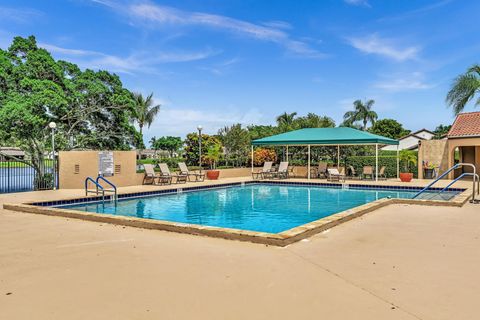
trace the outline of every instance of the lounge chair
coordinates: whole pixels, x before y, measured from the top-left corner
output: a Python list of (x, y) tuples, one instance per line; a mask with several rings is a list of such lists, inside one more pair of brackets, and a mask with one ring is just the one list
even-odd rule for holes
[(368, 177), (373, 180), (374, 179), (374, 175), (373, 168), (372, 166), (364, 166), (363, 169), (362, 175), (362, 179), (368, 179), (365, 177)]
[(169, 169), (167, 164), (165, 163), (160, 163), (159, 165), (161, 173), (161, 177), (168, 179), (170, 179), (170, 183), (171, 183), (173, 178), (177, 179), (176, 180), (176, 183), (186, 183), (187, 181), (187, 175), (183, 174), (172, 174)]
[(272, 177), (281, 179), (282, 178), (287, 179), (288, 177), (288, 170), (289, 162), (280, 162), (279, 166), (277, 171), (271, 173)]
[(144, 170), (144, 176), (142, 184), (156, 184), (156, 179), (157, 181), (160, 179), (160, 175), (156, 174), (154, 170), (154, 166), (151, 164), (143, 164)]
[(341, 181), (345, 182), (345, 174), (339, 172), (337, 168), (328, 168), (327, 171), (328, 173), (327, 180), (331, 182), (334, 181)]
[(264, 162), (263, 168), (260, 170), (252, 172), (252, 178), (255, 179), (260, 179), (258, 178), (264, 179), (272, 173), (272, 162), (268, 161), (269, 162)]
[(184, 162), (179, 162), (178, 165), (180, 170), (180, 174), (182, 175), (186, 175), (189, 182), (190, 180), (191, 182), (191, 177), (194, 177), (196, 182), (200, 182), (204, 181), (205, 175), (205, 173), (203, 173), (200, 171), (190, 171)]

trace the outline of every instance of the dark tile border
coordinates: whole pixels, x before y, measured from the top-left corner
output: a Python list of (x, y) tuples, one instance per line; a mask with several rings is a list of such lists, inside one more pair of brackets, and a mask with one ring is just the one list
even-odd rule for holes
[[(198, 186), (184, 187), (179, 186), (175, 188), (151, 191), (122, 194), (117, 195), (119, 200), (124, 200), (145, 197), (150, 197), (159, 195), (174, 194), (181, 192), (187, 192), (211, 189), (219, 189), (236, 186), (256, 184), (270, 185), (303, 186), (308, 186), (322, 188), (334, 188), (339, 189), (345, 186), (349, 189), (362, 190), (370, 190), (409, 191), (420, 191), (424, 187), (397, 186), (379, 185), (352, 184), (348, 184), (316, 182), (277, 181), (273, 180), (250, 180), (250, 181)], [(86, 203), (94, 203), (102, 201), (102, 196), (91, 196), (89, 197), (77, 198), (73, 199), (38, 202), (26, 203), (30, 205), (45, 207), (58, 207)], [(452, 192), (463, 192), (467, 189), (461, 188), (448, 188), (447, 191)], [(113, 201), (112, 195), (105, 195), (104, 201)], [(442, 190), (444, 188), (429, 188), (429, 190), (436, 191)]]

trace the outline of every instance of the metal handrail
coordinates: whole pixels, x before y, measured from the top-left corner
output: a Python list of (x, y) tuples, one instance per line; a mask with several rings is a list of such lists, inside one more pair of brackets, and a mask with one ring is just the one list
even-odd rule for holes
[[(94, 193), (98, 195), (99, 191), (100, 188), (102, 193), (102, 198), (104, 201), (105, 193), (105, 189), (98, 183), (90, 177), (87, 177), (85, 180), (85, 194), (87, 197), (88, 193)], [(96, 187), (96, 190), (94, 191), (90, 191), (88, 188), (88, 184), (89, 182), (93, 183)]]
[(117, 200), (117, 187), (111, 182), (104, 177), (102, 176), (98, 176), (96, 179), (96, 184), (100, 185), (99, 180), (101, 180), (103, 181), (112, 187), (114, 189), (104, 189), (104, 191), (110, 192), (114, 192), (114, 199)]
[[(446, 190), (447, 188), (460, 179), (460, 177), (467, 175), (473, 176), (473, 183), (472, 202), (475, 203), (475, 183), (476, 185), (478, 175), (476, 173), (476, 168), (473, 164), (469, 163), (458, 163), (450, 168), (432, 182), (417, 193), (414, 195), (412, 199), (414, 199), (421, 194), (427, 190), (441, 179), (447, 175), (447, 174), (456, 169), (463, 166), (469, 166), (473, 168), (473, 173), (467, 174), (468, 173), (464, 173), (459, 177), (457, 178), (451, 183), (446, 187), (442, 189), (439, 193), (440, 193)], [(480, 185), (479, 185), (479, 192), (480, 190)], [(479, 182), (478, 183), (480, 182), (480, 179), (478, 180)]]
[[(476, 177), (477, 183), (477, 194), (480, 194), (480, 178), (478, 174), (474, 173), (462, 173), (460, 176), (453, 180), (453, 181), (440, 191), (439, 192), (439, 193), (443, 192), (451, 186), (456, 182), (465, 176), (474, 176), (474, 181)], [(474, 189), (473, 190), (475, 194), (475, 183), (474, 185)]]

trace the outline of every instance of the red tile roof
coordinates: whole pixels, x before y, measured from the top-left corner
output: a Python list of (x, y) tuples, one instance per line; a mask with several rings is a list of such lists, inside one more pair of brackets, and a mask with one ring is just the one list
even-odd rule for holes
[(462, 113), (458, 115), (449, 132), (447, 136), (451, 138), (457, 137), (480, 136), (480, 112), (470, 112), (468, 113)]

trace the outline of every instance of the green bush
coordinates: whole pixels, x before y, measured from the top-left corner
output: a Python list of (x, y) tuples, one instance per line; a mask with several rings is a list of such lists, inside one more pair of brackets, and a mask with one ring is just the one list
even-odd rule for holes
[[(357, 174), (361, 174), (364, 166), (375, 166), (375, 156), (351, 156), (346, 159), (346, 164), (348, 168), (349, 165), (353, 166), (353, 167)], [(379, 156), (378, 161), (379, 167), (386, 166), (385, 173), (388, 178), (392, 178), (397, 176), (397, 160), (396, 156)], [(412, 166), (411, 168), (415, 178), (418, 176), (418, 166)]]

